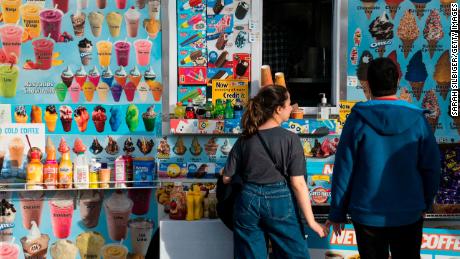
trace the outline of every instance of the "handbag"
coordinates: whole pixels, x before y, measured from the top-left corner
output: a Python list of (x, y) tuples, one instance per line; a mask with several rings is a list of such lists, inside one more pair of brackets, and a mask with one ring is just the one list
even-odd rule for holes
[[(223, 175), (219, 175), (216, 185), (216, 196), (218, 201), (216, 206), (216, 210), (219, 217), (226, 227), (233, 231), (234, 227), (233, 223), (234, 207), (235, 202), (242, 189), (244, 182), (241, 174), (237, 172), (232, 178), (231, 182), (228, 184), (223, 184)], [(271, 160), (277, 170), (282, 174), (285, 179), (287, 179), (284, 166), (282, 170), (277, 164), (269, 151), (268, 147), (267, 145), (258, 132), (257, 131), (257, 136)]]

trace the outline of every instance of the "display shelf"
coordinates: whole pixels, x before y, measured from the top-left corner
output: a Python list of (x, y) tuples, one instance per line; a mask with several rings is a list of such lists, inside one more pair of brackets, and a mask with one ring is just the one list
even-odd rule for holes
[[(34, 191), (72, 191), (95, 190), (116, 190), (139, 189), (152, 189), (160, 187), (160, 181), (145, 181), (141, 182), (133, 181), (113, 182), (105, 182), (102, 184), (109, 184), (109, 188), (100, 188), (102, 187), (94, 188), (61, 188), (49, 189), (27, 188), (27, 183), (0, 183), (0, 191), (16, 192), (16, 191), (20, 192), (29, 191), (33, 192)], [(132, 186), (137, 184), (139, 186)], [(131, 186), (125, 186), (130, 184)]]
[(236, 136), (242, 132), (239, 119), (229, 119), (225, 120), (209, 119), (170, 119), (170, 133), (177, 135), (222, 135), (234, 135)]
[[(425, 219), (432, 220), (454, 220), (456, 221), (460, 220), (460, 214), (427, 214), (425, 217)], [(315, 214), (315, 219), (317, 219), (319, 221), (324, 221), (328, 219), (328, 214)], [(348, 220), (349, 220), (352, 218), (349, 216), (347, 216)]]
[[(240, 121), (236, 119), (224, 120), (191, 119), (170, 119), (170, 133), (176, 135), (212, 135), (235, 136), (239, 136), (242, 132)], [(290, 119), (286, 122), (283, 122), (281, 126), (290, 131), (304, 137), (322, 137), (331, 134), (336, 134), (337, 126), (337, 120), (332, 119), (330, 120), (302, 119)]]
[(160, 184), (161, 185), (169, 183), (174, 183), (176, 182), (188, 184), (186, 183), (216, 183), (217, 181), (217, 179), (195, 179), (181, 178), (177, 178), (175, 179), (161, 179), (159, 180)]

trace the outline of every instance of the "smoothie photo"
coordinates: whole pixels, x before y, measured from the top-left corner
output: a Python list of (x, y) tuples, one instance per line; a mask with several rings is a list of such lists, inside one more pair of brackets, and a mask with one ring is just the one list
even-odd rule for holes
[(56, 6), (57, 6), (57, 8), (61, 10), (63, 13), (67, 13), (68, 12), (69, 4), (69, 0), (53, 0), (53, 7)]
[(128, 224), (130, 231), (132, 248), (132, 252), (137, 255), (146, 256), (153, 232), (153, 221), (143, 218), (138, 218), (136, 219), (130, 220)]
[(18, 22), (20, 17), (20, 12), (21, 0), (2, 0), (1, 5), (3, 12), (2, 11), (3, 17), (3, 21), (6, 23), (10, 23), (14, 24)]
[(125, 18), (127, 33), (129, 37), (133, 37), (133, 38), (137, 37), (139, 27), (139, 23), (141, 14), (136, 10), (134, 6), (132, 6), (125, 14)]
[(128, 225), (129, 217), (132, 211), (133, 203), (127, 196), (120, 191), (118, 191), (113, 193), (108, 199), (104, 201), (104, 207), (106, 215), (107, 225), (108, 230), (110, 238), (114, 241), (119, 241), (122, 239), (126, 239), (127, 229)]
[(40, 21), (40, 12), (42, 8), (42, 7), (36, 4), (32, 4), (28, 3), (21, 6), (20, 10), (24, 27), (25, 31), (27, 31), (31, 39), (39, 37), (41, 32)]
[(153, 45), (151, 41), (144, 39), (139, 39), (134, 42), (134, 44), (137, 64), (141, 66), (145, 66), (149, 65), (150, 61), (152, 45)]
[(2, 43), (3, 45), (3, 49), (8, 57), (13, 56), (15, 56), (17, 60), (19, 60), (21, 53), (22, 40), (22, 36), (24, 31), (24, 27), (14, 24), (7, 24), (0, 27), (0, 31)]
[(80, 197), (79, 208), (80, 206), (80, 216), (83, 223), (86, 227), (91, 228), (96, 227), (98, 224), (102, 204), (103, 196), (103, 192), (93, 191), (83, 191)]
[(61, 30), (61, 25), (64, 14), (61, 10), (57, 9), (45, 9), (40, 12), (40, 23), (42, 31), (44, 37), (50, 37), (56, 42), (60, 42)]
[[(19, 74), (19, 70), (17, 66), (3, 65), (1, 66), (0, 67), (0, 96), (8, 98), (16, 97), (17, 82)], [(19, 160), (17, 161), (23, 161), (21, 160), (23, 159)]]
[(74, 205), (72, 197), (70, 195), (62, 194), (58, 193), (54, 198), (49, 201), (49, 205), (51, 210), (51, 223), (54, 235), (58, 238), (64, 239), (69, 237), (71, 230), (73, 213)]
[(101, 255), (103, 259), (126, 259), (128, 254), (128, 250), (126, 246), (119, 244), (109, 244), (102, 247), (101, 251)]
[(116, 55), (117, 61), (117, 65), (120, 66), (124, 66), (124, 67), (128, 66), (130, 53), (130, 49), (131, 45), (129, 42), (125, 41), (119, 41), (114, 44), (115, 48)]
[[(18, 168), (22, 167), (25, 145), (21, 137), (15, 137), (10, 141), (9, 146), (9, 153), (11, 162), (11, 166), (14, 167)], [(1, 73), (1, 67), (0, 69), (0, 75)]]
[(33, 41), (32, 44), (33, 47), (36, 60), (36, 68), (38, 69), (45, 70), (49, 70), (52, 66), (52, 59), (54, 47), (55, 43), (53, 39), (49, 38), (41, 38)]
[(99, 63), (102, 67), (106, 67), (110, 66), (110, 62), (112, 53), (112, 43), (109, 41), (99, 41), (96, 45), (98, 55)]
[(25, 229), (31, 229), (32, 226), (32, 222), (35, 222), (39, 228), (41, 222), (41, 218), (45, 193), (41, 191), (35, 191), (33, 192), (21, 192), (19, 193), (21, 213), (22, 215), (22, 224)]

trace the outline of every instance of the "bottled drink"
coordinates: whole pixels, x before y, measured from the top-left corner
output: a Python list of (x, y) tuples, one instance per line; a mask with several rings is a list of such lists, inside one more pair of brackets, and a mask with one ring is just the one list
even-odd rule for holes
[(186, 119), (195, 119), (195, 110), (193, 104), (192, 99), (189, 99), (188, 102), (185, 112), (185, 115)]
[(236, 99), (236, 102), (233, 109), (234, 109), (234, 118), (237, 119), (241, 120), (241, 119), (243, 115), (243, 107), (241, 102), (240, 99)]
[(184, 119), (185, 117), (185, 108), (182, 103), (183, 102), (178, 102), (176, 105), (176, 107), (174, 111), (175, 113), (176, 118), (179, 119)]
[(87, 157), (85, 156), (83, 152), (80, 152), (77, 156), (74, 165), (74, 175), (73, 173), (74, 179), (74, 184), (75, 188), (83, 189), (87, 189), (89, 186), (89, 165)]
[(214, 112), (214, 105), (212, 104), (212, 100), (210, 97), (207, 101), (205, 108), (206, 112), (205, 113), (205, 118), (207, 119), (211, 119), (215, 116), (213, 114)]
[(225, 119), (233, 119), (234, 117), (234, 112), (232, 107), (232, 103), (230, 99), (227, 99), (225, 109)]
[(73, 177), (72, 165), (73, 165), (71, 160), (70, 159), (70, 152), (66, 152), (62, 154), (62, 157), (59, 166), (58, 176), (59, 188), (63, 189), (67, 189), (72, 188)]
[(31, 154), (31, 160), (26, 169), (27, 173), (26, 177), (27, 179), (27, 189), (40, 189), (42, 188), (43, 178), (43, 166), (40, 160), (40, 155), (37, 151), (33, 151)]
[(215, 112), (215, 118), (221, 120), (223, 120), (225, 116), (225, 109), (222, 103), (222, 101), (221, 99), (217, 99), (216, 101)]

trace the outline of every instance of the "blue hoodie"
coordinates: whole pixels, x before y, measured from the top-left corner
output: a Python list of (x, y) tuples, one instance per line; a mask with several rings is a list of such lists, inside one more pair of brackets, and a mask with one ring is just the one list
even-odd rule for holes
[(335, 160), (334, 170), (332, 182), (332, 198), (329, 219), (334, 222), (345, 222), (347, 212), (353, 220), (364, 225), (380, 227), (391, 227), (412, 224), (421, 218), (422, 213), (430, 209), (439, 185), (441, 169), (440, 152), (431, 128), (424, 116), (425, 111), (402, 100), (377, 100), (356, 104), (348, 118), (342, 133)]

